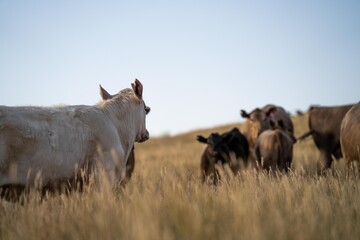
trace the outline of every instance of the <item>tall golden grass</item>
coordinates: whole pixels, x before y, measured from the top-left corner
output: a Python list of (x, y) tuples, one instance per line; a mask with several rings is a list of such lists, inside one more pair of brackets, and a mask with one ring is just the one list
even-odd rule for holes
[[(136, 163), (135, 172), (130, 182), (125, 189), (118, 191), (85, 189), (83, 193), (77, 192), (66, 195), (47, 196), (42, 202), (34, 193), (25, 204), (11, 203), (0, 200), (0, 239), (160, 239), (360, 239), (360, 182), (356, 177), (348, 178), (343, 160), (334, 162), (333, 173), (322, 177), (316, 175), (316, 161), (318, 154), (311, 140), (296, 144), (294, 151), (293, 171), (286, 175), (278, 176), (255, 172), (251, 170), (241, 172), (238, 176), (229, 178), (217, 187), (202, 184), (200, 178), (200, 157), (205, 146), (195, 141), (196, 134), (206, 135), (214, 131), (222, 132), (237, 126), (241, 128), (241, 124), (232, 124), (216, 128), (200, 130), (172, 137), (154, 138), (145, 143), (136, 145)], [(307, 116), (293, 118), (296, 129), (296, 137), (307, 130)]]

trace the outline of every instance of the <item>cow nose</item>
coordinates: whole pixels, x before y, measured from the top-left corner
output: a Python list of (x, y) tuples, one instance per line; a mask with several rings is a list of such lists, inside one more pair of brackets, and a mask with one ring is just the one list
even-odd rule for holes
[(139, 142), (144, 142), (148, 140), (150, 138), (148, 136), (144, 136)]
[(149, 133), (150, 132), (146, 131), (146, 134), (143, 135), (140, 141), (141, 142), (143, 142), (149, 139)]
[(144, 141), (148, 140), (149, 138), (148, 134), (147, 136), (144, 137)]

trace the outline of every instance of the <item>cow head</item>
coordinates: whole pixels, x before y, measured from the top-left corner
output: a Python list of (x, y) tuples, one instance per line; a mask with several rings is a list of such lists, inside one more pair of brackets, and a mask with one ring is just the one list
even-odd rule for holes
[(136, 97), (138, 98), (140, 107), (139, 115), (140, 115), (138, 119), (139, 121), (140, 130), (138, 133), (135, 141), (138, 142), (143, 142), (149, 139), (149, 133), (146, 128), (146, 115), (151, 111), (150, 107), (146, 106), (142, 96), (143, 92), (143, 86), (139, 80), (135, 79), (135, 82), (131, 84), (132, 86), (133, 91)]
[(231, 131), (227, 132), (226, 132), (221, 135), (223, 143), (228, 144), (233, 141), (234, 138), (238, 138), (241, 137), (241, 134), (238, 128), (233, 128)]
[(143, 86), (139, 80), (135, 79), (134, 83), (131, 83), (132, 89), (125, 89), (114, 95), (109, 94), (100, 84), (100, 94), (104, 102), (105, 101), (110, 100), (116, 98), (120, 95), (132, 95), (133, 102), (132, 105), (133, 109), (131, 119), (131, 123), (135, 125), (136, 135), (135, 142), (143, 142), (149, 139), (149, 133), (146, 128), (146, 116), (150, 111), (150, 107), (146, 106), (146, 105), (143, 99)]
[(232, 134), (229, 134), (225, 136), (224, 135), (220, 135), (217, 133), (211, 133), (208, 138), (206, 138), (202, 136), (201, 135), (197, 136), (197, 140), (201, 143), (207, 144), (208, 146), (207, 150), (209, 155), (214, 161), (215, 162), (221, 161), (222, 163), (229, 162), (229, 149), (227, 145), (227, 144), (233, 136)]
[(252, 112), (248, 113), (244, 110), (240, 110), (240, 115), (248, 120), (247, 123), (249, 127), (248, 131), (249, 131), (252, 138), (255, 139), (264, 131), (271, 128), (270, 121), (272, 116), (276, 110), (276, 108), (270, 108), (269, 110), (265, 111), (261, 109), (257, 108), (252, 111)]

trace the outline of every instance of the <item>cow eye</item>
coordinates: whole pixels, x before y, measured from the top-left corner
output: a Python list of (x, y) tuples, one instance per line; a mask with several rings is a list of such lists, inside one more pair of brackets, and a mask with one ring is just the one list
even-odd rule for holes
[(150, 111), (151, 110), (150, 107), (145, 106), (145, 112), (147, 115)]

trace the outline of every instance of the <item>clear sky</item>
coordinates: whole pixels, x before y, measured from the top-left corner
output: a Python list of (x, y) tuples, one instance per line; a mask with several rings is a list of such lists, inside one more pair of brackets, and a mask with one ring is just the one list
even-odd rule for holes
[(269, 103), (281, 105), (289, 111), (306, 110), (311, 104), (334, 105), (360, 102), (360, 0), (293, 0), (244, 0), (230, 1), (226, 0), (138, 1), (117, 1), (65, 0), (59, 1), (37, 0), (0, 0), (0, 105), (32, 105), (49, 106), (59, 104), (95, 104), (100, 100), (99, 83), (112, 94), (129, 86), (136, 77), (144, 84), (144, 98), (152, 110), (146, 121), (151, 135), (171, 134), (240, 121), (239, 109), (251, 110)]

